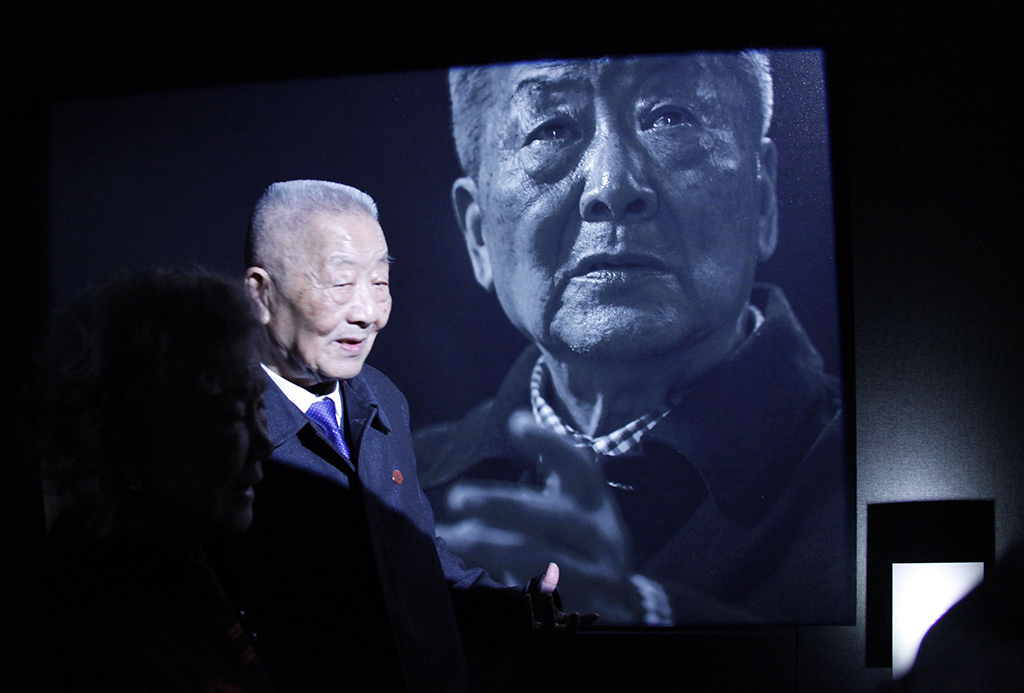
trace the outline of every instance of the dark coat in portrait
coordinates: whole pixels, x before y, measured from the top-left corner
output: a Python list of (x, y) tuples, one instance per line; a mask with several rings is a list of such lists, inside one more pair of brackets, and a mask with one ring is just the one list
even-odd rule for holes
[[(697, 380), (667, 416), (642, 438), (642, 454), (603, 458), (603, 469), (632, 537), (633, 571), (660, 584), (670, 598), (674, 623), (718, 622), (817, 623), (848, 622), (853, 618), (853, 538), (843, 440), (844, 426), (838, 381), (824, 372), (821, 360), (779, 289), (763, 284), (755, 288), (751, 301), (764, 315), (764, 323), (730, 357)], [(457, 479), (521, 481), (534, 474), (517, 455), (508, 438), (508, 420), (513, 411), (530, 408), (530, 375), (540, 351), (531, 346), (518, 358), (496, 395), (457, 421), (417, 431), (416, 442), (422, 482), (440, 523), (445, 519), (445, 491)], [(500, 575), (502, 566), (481, 564), (492, 573)], [(573, 598), (567, 583), (566, 600)]]
[(474, 632), (473, 619), (508, 622), (521, 591), (493, 583), (481, 570), (469, 570), (435, 538), (432, 511), (418, 483), (406, 399), (384, 375), (367, 365), (355, 379), (341, 382), (351, 460), (336, 450), (272, 381), (267, 384), (265, 399), (274, 452), (264, 463), (264, 481), (258, 486), (254, 525), (244, 537), (216, 548), (218, 568), (235, 603), (245, 614), (245, 624), (256, 633), (257, 648), (276, 687), (281, 691), (366, 690), (460, 690), (465, 684), (465, 661), (453, 608), (466, 613), (466, 629)]

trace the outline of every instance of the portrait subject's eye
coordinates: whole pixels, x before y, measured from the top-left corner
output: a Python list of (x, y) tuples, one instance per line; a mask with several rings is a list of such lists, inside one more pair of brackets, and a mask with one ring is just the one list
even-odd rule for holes
[(642, 118), (640, 123), (641, 129), (646, 131), (681, 126), (693, 127), (698, 124), (697, 119), (686, 109), (674, 106), (663, 106), (654, 110)]
[(569, 144), (579, 139), (581, 135), (579, 128), (570, 121), (558, 119), (545, 122), (530, 133), (525, 140), (524, 146), (528, 147), (534, 143), (553, 144)]
[(523, 137), (519, 153), (524, 171), (535, 180), (542, 183), (550, 183), (566, 175), (578, 157), (590, 132), (585, 120), (576, 113), (570, 113), (563, 109), (546, 114), (536, 114), (524, 121), (528, 126), (522, 130), (527, 134)]

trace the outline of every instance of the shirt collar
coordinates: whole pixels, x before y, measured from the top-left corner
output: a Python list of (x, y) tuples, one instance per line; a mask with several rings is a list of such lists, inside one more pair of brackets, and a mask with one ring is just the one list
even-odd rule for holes
[[(756, 331), (727, 360), (698, 379), (665, 418), (643, 438), (641, 447), (665, 448), (683, 456), (699, 471), (716, 502), (739, 508), (753, 493), (767, 503), (774, 496), (766, 489), (787, 476), (813, 443), (793, 429), (819, 434), (830, 418), (842, 415), (837, 382), (823, 372), (821, 358), (795, 318), (780, 288), (765, 284), (755, 285), (751, 302), (762, 316)], [(448, 444), (433, 457), (419, 462), (431, 464), (432, 485), (447, 483), (487, 460), (519, 459), (508, 434), (508, 416), (530, 403), (531, 395), (530, 377), (541, 351), (531, 344), (518, 356), (493, 398), (473, 410), (451, 428)]]
[(339, 386), (337, 381), (333, 390), (326, 395), (320, 396), (315, 395), (304, 388), (284, 378), (270, 369), (265, 364), (261, 364), (266, 373), (288, 399), (302, 412), (306, 412), (313, 403), (325, 399), (331, 399), (335, 406), (335, 411), (340, 426), (340, 417), (343, 410)]
[(611, 456), (625, 455), (638, 449), (643, 434), (652, 428), (671, 411), (672, 402), (667, 403), (655, 410), (644, 415), (616, 430), (603, 436), (591, 436), (575, 430), (571, 425), (564, 423), (555, 411), (546, 401), (541, 393), (548, 388), (549, 376), (541, 355), (537, 360), (532, 372), (530, 383), (531, 404), (536, 422), (558, 434), (571, 437), (577, 445), (590, 447), (596, 454)]
[[(596, 454), (608, 456), (624, 455), (639, 451), (642, 437), (667, 416), (672, 409), (683, 397), (683, 392), (673, 393), (665, 404), (618, 429), (603, 436), (591, 436), (578, 431), (569, 424), (565, 423), (547, 402), (542, 394), (549, 389), (549, 374), (541, 356), (536, 361), (530, 378), (530, 396), (533, 413), (537, 423), (548, 428), (558, 434), (571, 437), (577, 445), (590, 447)], [(747, 337), (756, 332), (764, 321), (764, 316), (757, 307), (748, 304), (746, 308)]]

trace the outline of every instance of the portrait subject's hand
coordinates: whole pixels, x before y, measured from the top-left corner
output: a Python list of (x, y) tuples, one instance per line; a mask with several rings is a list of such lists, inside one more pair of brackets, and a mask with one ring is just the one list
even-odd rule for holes
[[(560, 595), (569, 610), (587, 615), (600, 614), (602, 623), (610, 624), (643, 622), (643, 614), (639, 596), (630, 581), (630, 537), (591, 451), (574, 446), (566, 439), (538, 425), (529, 413), (516, 413), (510, 420), (511, 435), (525, 459), (536, 461), (544, 486), (488, 481), (457, 481), (447, 495), (447, 521), (436, 528), (452, 550), (470, 565), (480, 565), (507, 584), (523, 584), (539, 566), (555, 563), (553, 575), (549, 567), (545, 585), (560, 584)], [(532, 604), (537, 623), (543, 624), (547, 617), (545, 604)]]

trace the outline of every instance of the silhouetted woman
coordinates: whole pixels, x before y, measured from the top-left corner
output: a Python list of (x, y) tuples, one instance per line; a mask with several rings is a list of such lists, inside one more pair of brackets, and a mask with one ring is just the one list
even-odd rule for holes
[(33, 626), (26, 635), (26, 687), (33, 690), (260, 692), (271, 690), (245, 630), (203, 558), (202, 543), (213, 535), (243, 532), (252, 522), (254, 487), (261, 479), (260, 461), (270, 450), (260, 406), (264, 377), (253, 355), (259, 332), (247, 299), (238, 286), (206, 274), (149, 272), (121, 277), (85, 294), (60, 317), (51, 333), (31, 398), (32, 433), (38, 444), (48, 527), (47, 544), (29, 613)]

